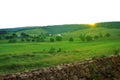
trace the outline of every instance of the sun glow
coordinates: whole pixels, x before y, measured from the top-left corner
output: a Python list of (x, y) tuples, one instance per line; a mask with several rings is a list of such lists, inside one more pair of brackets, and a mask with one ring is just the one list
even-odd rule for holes
[(89, 24), (91, 28), (95, 28), (96, 27), (96, 23), (91, 23)]

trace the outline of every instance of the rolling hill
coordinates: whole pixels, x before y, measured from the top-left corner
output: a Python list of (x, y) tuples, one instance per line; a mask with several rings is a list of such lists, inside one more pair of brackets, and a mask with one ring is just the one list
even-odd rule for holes
[[(43, 67), (54, 66), (60, 64), (62, 64), (74, 62), (92, 58), (108, 56), (114, 54), (119, 54), (120, 50), (120, 22), (106, 22), (102, 23), (97, 23), (94, 28), (90, 27), (92, 25), (82, 24), (78, 24), (62, 25), (58, 25), (41, 27), (37, 26), (17, 28), (5, 29), (1, 29), (2, 32), (7, 31), (8, 33), (9, 34), (4, 35), (5, 38), (2, 38), (2, 35), (0, 35), (1, 38), (0, 43), (0, 74), (5, 74), (9, 73), (20, 72), (32, 69), (35, 69)], [(50, 36), (46, 35), (45, 42), (39, 41), (36, 40), (39, 39), (39, 37), (34, 37), (28, 36), (27, 39), (25, 35), (25, 37), (15, 37), (11, 38), (14, 40), (15, 38), (16, 42), (11, 43), (8, 41), (12, 39), (5, 39), (7, 38), (5, 37), (9, 38), (11, 34), (10, 33), (16, 33), (19, 34), (23, 32), (26, 33), (30, 35), (38, 35), (42, 33), (47, 34), (53, 34), (53, 36)], [(92, 38), (97, 35), (99, 36), (99, 39), (97, 39), (89, 41), (83, 41), (78, 37), (82, 34), (88, 35), (92, 36)], [(55, 39), (57, 34), (58, 34), (61, 33), (62, 37), (62, 41), (58, 41)], [(107, 37), (100, 37), (101, 33), (104, 36), (105, 36), (107, 32), (108, 33), (112, 36)], [(73, 37), (74, 41), (70, 42), (68, 38)], [(54, 38), (55, 41), (53, 42), (50, 41), (50, 38)], [(22, 41), (22, 38), (24, 38), (24, 41)], [(43, 38), (45, 36), (43, 35), (42, 35)], [(36, 39), (33, 41), (31, 40)], [(40, 40), (41, 39), (41, 35), (40, 38)], [(13, 35), (16, 36), (15, 34)]]
[[(31, 35), (35, 34), (46, 33), (56, 34), (68, 32), (71, 32), (83, 29), (86, 29), (90, 27), (90, 25), (86, 24), (71, 24), (67, 25), (58, 25), (48, 26), (44, 26), (40, 27), (42, 26), (37, 26), (25, 27), (15, 28), (1, 29), (0, 30), (1, 32), (3, 30), (9, 32), (15, 32), (19, 34), (19, 33), (23, 32), (27, 33)], [(120, 22), (103, 22), (99, 23), (96, 23), (96, 27), (109, 28), (120, 29)]]

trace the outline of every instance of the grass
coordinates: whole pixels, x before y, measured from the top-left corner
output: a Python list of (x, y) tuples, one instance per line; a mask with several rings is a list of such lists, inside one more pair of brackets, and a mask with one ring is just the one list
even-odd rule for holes
[(97, 27), (95, 28), (90, 28), (83, 30), (75, 30), (77, 31), (63, 33), (63, 35), (64, 35), (66, 39), (71, 38), (69, 37), (79, 38), (80, 34), (90, 35), (91, 36), (96, 36), (94, 35), (100, 36), (101, 33), (103, 36), (107, 33), (110, 33), (112, 37), (113, 39), (113, 37), (117, 37), (120, 36), (120, 29), (116, 29), (112, 28), (114, 29), (109, 28), (111, 29), (107, 28), (100, 28), (102, 27), (98, 28)]
[(36, 29), (24, 30), (19, 31), (16, 33), (20, 35), (22, 32), (23, 32), (30, 35), (34, 36), (35, 35), (40, 35), (42, 33), (46, 33), (48, 32), (41, 28), (34, 28)]
[[(19, 72), (31, 69), (36, 69), (36, 68), (52, 66), (60, 64), (73, 62), (76, 61), (80, 61), (94, 57), (107, 56), (113, 54), (115, 49), (118, 48), (119, 48), (120, 44), (119, 40), (106, 40), (102, 41), (101, 39), (101, 41), (83, 42), (77, 41), (71, 42), (65, 41), (50, 43), (51, 42), (35, 43), (13, 43), (15, 44), (9, 43), (10, 44), (6, 43), (5, 45), (5, 43), (0, 45), (0, 74), (5, 74), (10, 73)], [(55, 48), (55, 52), (51, 53), (48, 53), (48, 52), (52, 46), (53, 47)], [(57, 52), (57, 51), (60, 47), (61, 48), (61, 52)]]
[[(15, 43), (7, 43), (7, 41), (5, 40), (0, 40), (0, 74), (6, 74), (10, 73), (21, 72), (27, 70), (35, 69), (43, 67), (53, 66), (65, 63), (69, 63), (78, 61), (82, 61), (86, 59), (91, 59), (91, 58), (107, 56), (114, 54), (118, 54), (120, 51), (120, 29), (118, 28), (113, 28), (115, 26), (112, 26), (112, 28), (104, 27), (92, 28), (83, 28), (82, 26), (78, 25), (67, 25), (63, 26), (63, 25), (60, 26), (58, 25), (51, 27), (50, 26), (42, 28), (37, 28), (26, 30), (28, 29), (16, 31), (18, 32), (15, 33), (19, 34), (22, 32), (29, 33), (27, 34), (33, 35), (37, 35), (42, 33), (40, 32), (47, 33), (53, 33), (54, 35), (53, 37), (55, 38), (58, 33), (61, 33), (63, 38), (63, 41), (57, 42), (58, 41), (53, 42), (49, 42), (49, 37), (46, 38), (46, 42), (29, 42), (19, 43), (21, 42)], [(80, 37), (79, 39), (80, 34), (84, 34), (92, 36), (99, 35), (100, 33), (104, 35), (107, 33), (110, 33), (111, 35), (108, 39), (108, 37), (99, 38), (98, 40), (88, 42), (84, 41), (85, 42), (80, 41)], [(73, 42), (69, 42), (68, 39), (71, 37), (75, 38)], [(62, 50), (58, 52), (57, 52), (60, 48)], [(50, 51), (51, 48), (55, 50)], [(84, 26), (86, 26), (85, 24)]]

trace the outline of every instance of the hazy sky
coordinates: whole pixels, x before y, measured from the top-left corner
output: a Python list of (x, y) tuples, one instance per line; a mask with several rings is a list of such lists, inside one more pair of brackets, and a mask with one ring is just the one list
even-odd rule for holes
[(90, 23), (108, 21), (120, 21), (120, 0), (0, 0), (0, 28), (18, 27), (29, 26), (36, 26), (51, 25), (68, 24), (75, 24), (86, 23)]

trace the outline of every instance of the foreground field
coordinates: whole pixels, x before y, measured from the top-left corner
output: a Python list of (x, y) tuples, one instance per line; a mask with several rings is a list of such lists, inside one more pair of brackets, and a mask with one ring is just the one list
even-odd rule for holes
[(0, 74), (6, 74), (10, 73), (21, 72), (26, 70), (35, 69), (43, 67), (53, 66), (61, 64), (74, 62), (79, 61), (83, 61), (83, 60), (92, 58), (108, 56), (114, 54), (119, 54), (120, 52), (120, 22), (109, 22), (105, 23), (98, 23), (94, 25), (94, 27), (91, 25), (80, 24), (68, 25), (59, 25), (39, 27), (38, 26), (30, 27), (17, 28), (0, 30)]
[(4, 74), (8, 73), (19, 72), (31, 69), (34, 69), (42, 67), (52, 66), (60, 64), (73, 62), (76, 61), (81, 61), (87, 59), (93, 58), (96, 57), (100, 57), (107, 56), (113, 54), (115, 54), (119, 51), (117, 51), (120, 47), (120, 39), (113, 39), (109, 40), (105, 39), (107, 40), (94, 41), (88, 42), (82, 42), (78, 41), (70, 42), (66, 41), (56, 42), (50, 43), (52, 42), (32, 43), (6, 43), (0, 44), (0, 74)]

